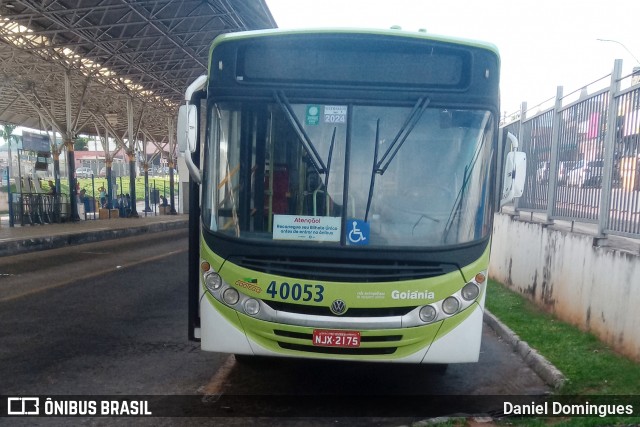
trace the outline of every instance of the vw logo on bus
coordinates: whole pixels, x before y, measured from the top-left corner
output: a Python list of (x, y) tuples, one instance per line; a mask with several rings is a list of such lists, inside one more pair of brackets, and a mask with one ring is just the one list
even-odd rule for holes
[(345, 313), (347, 309), (346, 303), (342, 300), (338, 299), (333, 301), (330, 307), (331, 312), (337, 315), (341, 315)]

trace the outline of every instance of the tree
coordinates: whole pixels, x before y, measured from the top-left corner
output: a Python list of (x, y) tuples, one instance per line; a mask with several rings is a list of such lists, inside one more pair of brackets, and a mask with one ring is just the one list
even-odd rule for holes
[(89, 150), (88, 145), (89, 138), (85, 137), (77, 137), (74, 142), (74, 150), (77, 151), (87, 151)]
[(13, 134), (14, 131), (17, 126), (16, 125), (8, 124), (3, 124), (1, 129), (0, 130), (0, 137), (4, 138), (8, 145), (12, 142), (17, 144), (20, 140), (19, 136)]

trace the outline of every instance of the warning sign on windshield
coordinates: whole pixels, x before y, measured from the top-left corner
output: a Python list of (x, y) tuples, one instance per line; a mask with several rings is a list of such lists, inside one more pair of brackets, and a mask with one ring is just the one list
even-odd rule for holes
[(341, 217), (335, 217), (308, 216), (290, 215), (279, 215), (274, 215), (273, 232), (273, 239), (280, 240), (328, 241), (332, 241), (336, 242), (340, 240), (341, 230)]

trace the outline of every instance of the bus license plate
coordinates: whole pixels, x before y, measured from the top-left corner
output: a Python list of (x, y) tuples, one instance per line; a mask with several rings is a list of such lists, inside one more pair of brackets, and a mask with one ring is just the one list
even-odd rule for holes
[(359, 347), (361, 341), (360, 336), (360, 332), (356, 331), (332, 330), (313, 330), (313, 346), (336, 347), (346, 347), (350, 348), (355, 347)]

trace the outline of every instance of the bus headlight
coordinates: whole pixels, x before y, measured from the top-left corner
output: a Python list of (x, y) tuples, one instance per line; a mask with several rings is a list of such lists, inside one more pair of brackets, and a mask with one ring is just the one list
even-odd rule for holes
[(479, 294), (480, 290), (478, 286), (474, 283), (470, 282), (465, 285), (461, 291), (462, 298), (468, 301), (474, 300)]
[(239, 300), (240, 296), (237, 290), (233, 288), (227, 288), (223, 293), (222, 297), (225, 303), (229, 305), (235, 305)]
[(429, 323), (436, 319), (437, 313), (437, 312), (435, 308), (429, 305), (422, 307), (419, 312), (419, 316), (422, 321), (426, 323)]
[(458, 299), (452, 296), (450, 296), (443, 301), (442, 305), (442, 309), (446, 314), (451, 315), (457, 312), (460, 306)]
[(258, 300), (251, 298), (245, 301), (243, 305), (245, 313), (249, 315), (254, 316), (258, 314), (260, 310), (260, 304)]
[(223, 282), (219, 274), (215, 273), (209, 273), (204, 276), (204, 283), (207, 289), (212, 292), (217, 290), (222, 286)]

